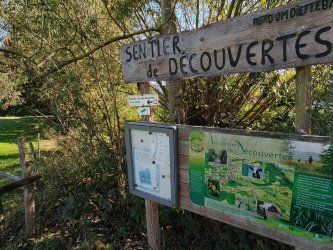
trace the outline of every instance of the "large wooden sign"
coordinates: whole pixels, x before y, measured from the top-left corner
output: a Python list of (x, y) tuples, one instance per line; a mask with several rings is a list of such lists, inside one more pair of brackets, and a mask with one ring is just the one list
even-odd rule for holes
[(333, 62), (332, 50), (333, 36), (333, 0), (308, 0), (294, 3), (274, 9), (264, 10), (209, 25), (197, 30), (184, 32), (172, 35), (157, 36), (150, 39), (122, 46), (121, 52), (124, 82), (144, 82), (148, 81), (182, 79), (206, 76), (214, 76), (245, 72), (261, 72), (308, 65)]
[(332, 237), (333, 233), (333, 167), (332, 163), (333, 137), (304, 136), (291, 134), (279, 134), (250, 131), (177, 125), (178, 135), (179, 197), (179, 207), (212, 218), (303, 249), (333, 249)]
[[(259, 224), (322, 243), (332, 242), (333, 230), (333, 146), (323, 142), (300, 141), (296, 138), (291, 140), (262, 137), (254, 137), (241, 135), (195, 131), (190, 134), (189, 141), (189, 155), (190, 197), (192, 202), (199, 205), (252, 221)], [(307, 216), (303, 216), (306, 212)]]

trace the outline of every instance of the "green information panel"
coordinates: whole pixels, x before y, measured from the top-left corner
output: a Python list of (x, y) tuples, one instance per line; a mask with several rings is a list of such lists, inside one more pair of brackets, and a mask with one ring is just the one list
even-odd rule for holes
[(189, 140), (190, 192), (190, 197), (193, 203), (245, 219), (276, 229), (322, 243), (332, 242), (333, 226), (333, 148), (332, 144), (266, 138), (228, 134), (201, 132), (191, 132)]

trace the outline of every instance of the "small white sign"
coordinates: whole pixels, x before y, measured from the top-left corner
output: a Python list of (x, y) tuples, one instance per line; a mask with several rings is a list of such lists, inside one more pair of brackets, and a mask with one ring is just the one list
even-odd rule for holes
[(158, 99), (158, 95), (145, 94), (143, 95), (132, 95), (128, 96), (129, 102), (129, 106), (132, 107), (138, 106), (141, 107), (157, 106), (159, 103)]
[(150, 115), (150, 108), (148, 107), (142, 107), (138, 109), (137, 113), (140, 115)]

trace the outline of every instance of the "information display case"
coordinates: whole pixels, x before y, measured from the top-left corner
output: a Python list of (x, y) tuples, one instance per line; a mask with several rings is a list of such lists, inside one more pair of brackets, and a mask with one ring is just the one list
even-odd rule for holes
[(129, 184), (129, 189), (131, 193), (140, 197), (154, 201), (167, 206), (174, 207), (178, 207), (178, 180), (177, 155), (177, 129), (175, 126), (142, 122), (125, 122), (125, 133), (127, 157)]

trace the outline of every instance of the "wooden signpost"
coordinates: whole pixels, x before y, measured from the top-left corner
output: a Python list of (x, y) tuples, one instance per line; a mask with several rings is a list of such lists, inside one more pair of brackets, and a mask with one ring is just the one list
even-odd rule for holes
[[(161, 236), (160, 238), (159, 218), (158, 209), (158, 205), (159, 204), (154, 201), (145, 198), (146, 215), (147, 233), (148, 243), (150, 247), (154, 250), (160, 248)], [(141, 95), (150, 94), (150, 86), (148, 82), (144, 82), (146, 83), (138, 83), (138, 89)], [(149, 115), (142, 115), (142, 121), (149, 122), (154, 122), (154, 113), (152, 107), (149, 107), (150, 110)]]
[(309, 0), (307, 1), (297, 2), (277, 8), (255, 12), (224, 21), (211, 24), (196, 30), (174, 34), (157, 36), (153, 38), (122, 46), (121, 51), (124, 81), (129, 83), (162, 80), (184, 79), (205, 76), (214, 76), (245, 72), (261, 72), (308, 65), (333, 62), (333, 0), (323, 0), (317, 1)]
[[(211, 24), (196, 30), (183, 32), (178, 34), (165, 34), (122, 46), (121, 51), (124, 82), (133, 83), (156, 81), (168, 81), (201, 77), (217, 76), (236, 73), (261, 72), (298, 67), (297, 85), (302, 85), (302, 79), (307, 79), (308, 85), (306, 92), (298, 90), (297, 109), (306, 109), (303, 113), (297, 111), (296, 133), (311, 133), (310, 119), (311, 115), (311, 69), (303, 66), (333, 62), (333, 0), (307, 0), (272, 9), (259, 11), (242, 16)], [(284, 144), (296, 145), (300, 142), (311, 143), (320, 142), (323, 155), (329, 144), (332, 150), (333, 138), (310, 137), (285, 134), (265, 134), (258, 132), (236, 131), (177, 125), (178, 135), (178, 176), (179, 207), (209, 217), (303, 249), (333, 249), (333, 245), (330, 234), (310, 233), (310, 229), (301, 230), (290, 222), (291, 215), (289, 209), (308, 207), (313, 203), (318, 208), (310, 208), (319, 211), (324, 205), (326, 214), (333, 208), (333, 204), (331, 200), (332, 176), (319, 177), (318, 185), (325, 183), (322, 190), (330, 201), (321, 200), (312, 202), (310, 198), (299, 198), (303, 191), (296, 190), (293, 197), (294, 188), (307, 188), (314, 194), (314, 189), (307, 184), (311, 178), (299, 174), (297, 167), (304, 168), (306, 163), (312, 166), (312, 162), (323, 165), (320, 154), (316, 151), (317, 158), (313, 161), (312, 156), (304, 160), (301, 153), (284, 149), (286, 154), (263, 152), (265, 148), (261, 146), (261, 154), (268, 156), (266, 165), (252, 155), (247, 159), (241, 159), (231, 153), (228, 170), (218, 165), (227, 164), (223, 157), (206, 162), (212, 149), (216, 150), (217, 155), (227, 154), (227, 149), (207, 145), (215, 142), (222, 145), (224, 140), (219, 133), (238, 136), (243, 135), (260, 144), (258, 137), (273, 139), (282, 139), (290, 142), (276, 142), (282, 149)], [(266, 212), (261, 217), (255, 213), (251, 215), (248, 211), (236, 213), (229, 205), (235, 206), (236, 202), (234, 195), (240, 188), (229, 187), (227, 183), (235, 181), (229, 169), (237, 168), (237, 175), (241, 181), (248, 181), (260, 185), (259, 180), (249, 180), (255, 176), (274, 186), (260, 191), (266, 192), (281, 193), (287, 197), (289, 208), (283, 203), (277, 205), (272, 201), (258, 200), (255, 194), (255, 209)], [(223, 178), (214, 179), (209, 166), (206, 170), (208, 163), (217, 171), (228, 171)], [(191, 132), (204, 137), (210, 137), (211, 141), (192, 142)], [(154, 250), (159, 248), (159, 235), (150, 236), (150, 245)], [(155, 211), (153, 227), (158, 231), (158, 219)], [(220, 194), (222, 186), (230, 189), (228, 194)], [(286, 174), (280, 176), (273, 173), (270, 167)], [(266, 218), (270, 218), (271, 224), (275, 219), (277, 224), (265, 225)], [(233, 158), (244, 161), (238, 165), (232, 162)], [(253, 153), (254, 145), (250, 150), (246, 149), (241, 152)], [(278, 188), (278, 184), (283, 182), (287, 187)], [(247, 206), (253, 207), (254, 202), (248, 201)], [(333, 219), (328, 226), (333, 230)], [(283, 170), (279, 169), (281, 164), (286, 164)], [(196, 152), (197, 147), (203, 147), (201, 151)], [(299, 165), (297, 161), (295, 154), (299, 156)], [(276, 181), (271, 184), (273, 175)], [(148, 215), (146, 225), (150, 224)], [(196, 166), (197, 160), (202, 162)], [(200, 156), (195, 153), (203, 152)], [(326, 186), (331, 189), (325, 191)], [(272, 143), (273, 148), (277, 146)]]

